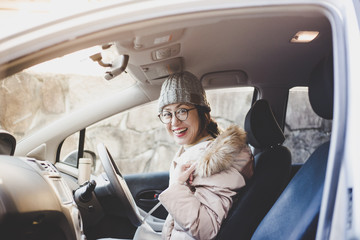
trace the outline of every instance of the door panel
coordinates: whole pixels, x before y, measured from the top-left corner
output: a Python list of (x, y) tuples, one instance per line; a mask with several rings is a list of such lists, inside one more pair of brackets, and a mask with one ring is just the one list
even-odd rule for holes
[[(158, 202), (158, 195), (168, 187), (169, 177), (169, 172), (154, 172), (156, 173), (151, 173), (133, 174), (124, 176), (130, 190), (136, 202), (137, 206), (144, 210), (144, 211), (149, 212)], [(167, 212), (163, 206), (160, 206), (152, 215), (161, 219), (165, 219), (167, 215)]]

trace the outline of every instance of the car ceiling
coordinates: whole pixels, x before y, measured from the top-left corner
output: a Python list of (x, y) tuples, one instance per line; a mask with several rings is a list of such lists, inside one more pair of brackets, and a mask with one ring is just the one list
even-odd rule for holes
[[(209, 76), (211, 84), (207, 84), (204, 88), (238, 86), (254, 86), (260, 89), (260, 95), (265, 88), (278, 88), (273, 93), (278, 94), (294, 86), (307, 86), (308, 79), (314, 66), (332, 50), (332, 32), (327, 11), (318, 5), (290, 5), (280, 6), (272, 5), (270, 6), (196, 11), (185, 13), (171, 14), (157, 18), (153, 17), (124, 26), (113, 23), (112, 27), (101, 31), (89, 32), (74, 38), (75, 33), (71, 32), (70, 39), (52, 47), (48, 47), (32, 55), (26, 55), (20, 58), (0, 66), (1, 71), (0, 76), (6, 76), (38, 62), (44, 61), (56, 55), (70, 53), (71, 49), (76, 49), (90, 47), (90, 44), (115, 43), (119, 54), (126, 54), (130, 56), (126, 71), (132, 75), (140, 84), (142, 90), (148, 97), (150, 101), (157, 99), (160, 85), (167, 75), (175, 71), (184, 70), (190, 71), (200, 78), (205, 75)], [(319, 31), (319, 36), (313, 41), (309, 43), (290, 43), (290, 39), (299, 31)], [(176, 54), (160, 60), (153, 60), (153, 51), (179, 44), (179, 48)], [(51, 42), (45, 37), (33, 40), (34, 44), (44, 41)], [(32, 42), (24, 42), (25, 46)], [(77, 29), (82, 29), (80, 24)], [(56, 37), (60, 40), (59, 33)], [(135, 47), (136, 42), (139, 46)]]
[[(135, 32), (132, 38), (116, 42), (119, 54), (129, 54), (130, 58), (127, 70), (134, 76), (143, 83), (158, 84), (162, 82), (164, 75), (161, 69), (171, 69), (174, 59), (179, 58), (182, 64), (182, 69), (190, 71), (199, 77), (209, 73), (236, 70), (244, 71), (248, 78), (242, 84), (264, 87), (278, 85), (287, 88), (295, 86), (306, 86), (308, 78), (312, 69), (320, 59), (330, 52), (332, 45), (330, 23), (321, 11), (314, 11), (309, 8), (293, 8), (288, 9), (284, 12), (270, 8), (255, 12), (247, 10), (243, 13), (238, 11), (230, 11), (226, 16), (216, 15), (204, 17), (194, 16), (183, 21), (152, 28), (148, 26)], [(299, 31), (320, 31), (319, 35), (312, 43), (290, 43), (290, 39)], [(153, 60), (152, 55), (155, 50), (177, 45), (180, 44), (179, 51), (175, 55), (160, 61)], [(168, 35), (174, 38), (164, 44), (150, 44)], [(154, 65), (155, 69), (148, 77), (145, 70)], [(134, 47), (139, 40), (143, 48)], [(221, 74), (216, 77), (221, 78)]]
[[(254, 7), (192, 12), (185, 14), (175, 14), (169, 17), (153, 18), (136, 23), (125, 31), (114, 24), (111, 29), (104, 29), (104, 33), (95, 32), (93, 39), (86, 43), (78, 36), (73, 46), (79, 49), (78, 43), (82, 42), (83, 47), (90, 47), (89, 43), (103, 42), (107, 35), (109, 42), (115, 42), (119, 54), (129, 54), (130, 58), (126, 70), (138, 81), (147, 85), (160, 85), (165, 76), (163, 69), (167, 70), (167, 74), (179, 70), (177, 63), (182, 65), (181, 69), (191, 71), (200, 78), (205, 74), (236, 70), (244, 71), (246, 78), (236, 84), (241, 85), (250, 85), (259, 87), (280, 86), (287, 88), (294, 86), (306, 86), (308, 78), (312, 69), (318, 61), (332, 50), (332, 33), (326, 10), (317, 5), (298, 5), (274, 6)], [(21, 61), (13, 61), (2, 66), (2, 71), (8, 71), (0, 75), (5, 76), (37, 62), (43, 61), (55, 55), (45, 50), (41, 58), (35, 56), (32, 60), (28, 55), (24, 57), (24, 64), (20, 66)], [(310, 43), (290, 43), (290, 39), (299, 31), (320, 31), (319, 36)], [(152, 52), (158, 49), (164, 48), (179, 44), (179, 51), (174, 55), (160, 61), (152, 59)], [(74, 48), (69, 46), (70, 41), (63, 41), (63, 51), (60, 46), (54, 48), (60, 54), (64, 54)], [(154, 43), (165, 36), (171, 36), (170, 40), (158, 44)], [(217, 85), (223, 84), (222, 74), (217, 74)], [(134, 48), (134, 43), (138, 40), (146, 47)], [(145, 70), (154, 65), (153, 73), (149, 76)], [(83, 38), (91, 39), (89, 32)], [(36, 42), (46, 40), (39, 38)], [(175, 66), (172, 62), (178, 60)], [(151, 92), (155, 88), (149, 88)]]

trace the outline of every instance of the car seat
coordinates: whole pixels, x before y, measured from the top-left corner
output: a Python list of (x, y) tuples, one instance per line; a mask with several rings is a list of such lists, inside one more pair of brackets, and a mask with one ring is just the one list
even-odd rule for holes
[[(311, 155), (304, 165), (299, 170), (282, 193), (274, 205), (262, 221), (256, 230), (252, 238), (254, 240), (274, 239), (278, 240), (285, 239), (290, 239), (294, 240), (301, 239), (315, 239), (325, 177), (330, 140), (319, 146)], [(333, 63), (331, 55), (319, 63), (315, 68), (311, 76), (309, 83), (309, 97), (312, 108), (319, 116), (328, 119), (332, 119), (333, 103)]]
[(255, 168), (254, 175), (244, 188), (239, 193), (237, 199), (224, 222), (216, 239), (250, 239), (253, 233), (258, 225), (269, 210), (286, 185), (290, 178), (291, 162), (291, 153), (287, 148), (281, 145), (285, 139), (284, 135), (275, 118), (268, 102), (264, 99), (260, 99), (255, 102), (247, 114), (245, 120), (245, 130), (247, 134), (248, 143), (260, 151), (254, 156)]
[(2, 129), (0, 129), (0, 155), (8, 155), (12, 156), (14, 154), (16, 145), (16, 140), (14, 136), (13, 136), (8, 132)]

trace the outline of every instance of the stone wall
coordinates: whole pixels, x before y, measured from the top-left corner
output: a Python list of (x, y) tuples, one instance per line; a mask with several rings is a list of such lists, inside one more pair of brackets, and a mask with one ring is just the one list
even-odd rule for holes
[(67, 74), (36, 73), (30, 70), (27, 70), (14, 75), (0, 81), (0, 128), (5, 129), (15, 135), (17, 139), (21, 139), (25, 135), (51, 122), (74, 109), (87, 104), (91, 101), (102, 98), (106, 94), (118, 91), (133, 84), (134, 80), (130, 79), (127, 75), (122, 76), (121, 81), (105, 81), (102, 77)]
[(331, 136), (332, 121), (323, 119), (317, 116), (313, 111), (307, 97), (307, 92), (299, 91), (290, 93), (288, 105), (288, 116), (286, 120), (285, 133), (286, 140), (284, 145), (291, 149), (293, 163), (303, 163), (320, 144), (329, 140)]

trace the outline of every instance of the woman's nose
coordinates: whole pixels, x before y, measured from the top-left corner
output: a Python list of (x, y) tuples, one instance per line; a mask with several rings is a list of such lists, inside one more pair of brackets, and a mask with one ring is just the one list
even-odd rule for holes
[(181, 121), (179, 120), (178, 119), (175, 115), (174, 116), (173, 114), (171, 121), (172, 126), (176, 126), (174, 125), (179, 124), (177, 123)]

